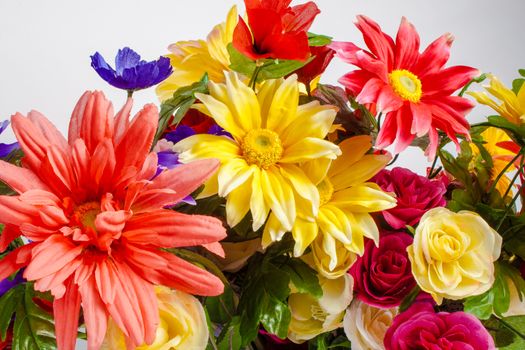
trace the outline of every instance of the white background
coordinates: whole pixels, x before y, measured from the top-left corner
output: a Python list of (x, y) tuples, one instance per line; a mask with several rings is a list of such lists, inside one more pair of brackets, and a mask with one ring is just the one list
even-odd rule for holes
[[(0, 121), (17, 112), (25, 113), (32, 109), (40, 110), (65, 133), (70, 114), (79, 96), (87, 89), (102, 89), (113, 101), (117, 110), (125, 99), (125, 93), (106, 85), (90, 67), (90, 55), (98, 51), (111, 62), (117, 50), (128, 45), (150, 60), (166, 53), (168, 44), (181, 40), (205, 38), (212, 26), (224, 20), (228, 10), (235, 2), (243, 12), (241, 1), (206, 0), (194, 1), (129, 0), (107, 1), (100, 0), (82, 1), (50, 0), (0, 0)], [(380, 23), (385, 31), (394, 36), (402, 15), (414, 23), (420, 34), (424, 47), (444, 32), (452, 32), (456, 38), (449, 64), (460, 64), (474, 66), (485, 72), (493, 72), (509, 85), (517, 75), (517, 69), (525, 67), (525, 42), (523, 32), (525, 0), (337, 0), (317, 0), (322, 11), (311, 30), (332, 36), (337, 40), (353, 41), (362, 46), (361, 35), (351, 23), (357, 14), (366, 14)], [(427, 164), (419, 149), (401, 154), (398, 164), (423, 172)], [(335, 60), (322, 81), (334, 84), (350, 67)], [(136, 93), (136, 110), (146, 102), (157, 102), (153, 89)], [(469, 120), (480, 120), (486, 113), (486, 109), (478, 108), (469, 116)], [(0, 135), (0, 142), (12, 141), (12, 134)]]
[[(20, 0), (13, 1), (3, 0), (0, 4), (0, 120), (6, 119), (15, 112), (27, 113), (31, 109), (39, 110), (55, 123), (61, 131), (66, 131), (70, 114), (79, 96), (87, 89), (103, 90), (118, 109), (125, 99), (125, 93), (109, 86), (101, 80), (90, 66), (90, 55), (98, 51), (111, 63), (118, 48), (130, 46), (147, 59), (153, 59), (165, 53), (168, 44), (181, 40), (204, 38), (214, 25), (224, 20), (229, 7), (236, 3), (243, 12), (242, 1), (202, 0), (185, 1), (141, 0), (114, 1)], [(322, 10), (311, 30), (333, 36), (336, 40), (353, 41), (361, 46), (363, 40), (352, 22), (357, 14), (365, 14), (379, 22), (385, 31), (395, 37), (401, 16), (405, 16), (414, 23), (420, 34), (424, 47), (444, 32), (453, 33), (456, 39), (449, 64), (460, 64), (473, 66), (485, 72), (493, 72), (509, 85), (517, 75), (517, 69), (525, 67), (525, 43), (523, 33), (523, 15), (525, 11), (525, 0), (397, 0), (317, 0), (318, 5)], [(427, 165), (420, 151), (415, 149), (402, 154), (397, 164), (410, 167), (422, 173)], [(323, 78), (323, 82), (332, 83), (351, 68), (336, 59)], [(135, 94), (135, 109), (148, 102), (158, 102), (152, 88)], [(471, 113), (469, 120), (480, 120), (487, 110), (480, 108)], [(13, 136), (6, 133), (0, 137), (0, 141), (9, 141)]]

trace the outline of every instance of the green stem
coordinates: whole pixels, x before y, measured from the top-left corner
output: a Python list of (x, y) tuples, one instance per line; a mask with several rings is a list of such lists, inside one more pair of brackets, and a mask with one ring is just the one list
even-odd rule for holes
[(486, 79), (486, 75), (485, 74), (481, 74), (481, 75), (472, 79), (465, 85), (461, 91), (460, 90), (459, 96), (462, 97), (468, 89), (474, 82), (479, 83), (485, 80)]
[(436, 165), (437, 165), (438, 156), (436, 152), (436, 155), (431, 166), (431, 168), (428, 175), (428, 178), (431, 179), (434, 177), (432, 176)]
[(525, 335), (520, 332), (517, 330), (511, 325), (505, 321), (501, 318), (498, 317), (494, 315), (495, 318), (502, 324), (507, 328), (523, 339), (525, 339)]
[(258, 76), (263, 66), (261, 65), (257, 65), (255, 69), (249, 82), (249, 86), (253, 89), (255, 89), (256, 84)]
[(387, 164), (387, 166), (389, 166), (395, 163), (399, 157), (399, 154), (396, 154), (392, 160), (392, 161)]
[[(509, 204), (506, 209), (502, 218), (497, 226), (496, 231), (499, 231), (506, 218), (510, 212), (510, 211), (519, 197), (520, 197), (521, 191), (517, 191), (516, 195), (514, 196)], [(523, 157), (522, 160), (520, 168), (519, 168), (517, 173), (519, 174), (520, 173), (523, 171)]]
[(133, 90), (127, 90), (127, 96), (128, 98), (132, 98), (132, 96), (134, 92)]
[[(515, 175), (513, 177), (510, 183), (503, 196), (505, 199), (512, 189), (513, 186), (520, 174), (520, 171), (517, 171)], [(523, 162), (525, 158), (525, 157), (521, 157), (520, 166), (520, 170), (523, 166)]]

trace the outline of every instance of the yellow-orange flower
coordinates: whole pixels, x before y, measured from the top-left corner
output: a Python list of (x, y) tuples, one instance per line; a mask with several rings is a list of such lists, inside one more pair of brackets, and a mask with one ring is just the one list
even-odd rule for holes
[(190, 85), (198, 81), (207, 73), (210, 80), (214, 82), (224, 82), (224, 71), (229, 70), (230, 63), (229, 54), (227, 50), (228, 44), (232, 42), (233, 32), (237, 24), (238, 19), (236, 5), (229, 12), (226, 21), (215, 26), (208, 35), (206, 40), (201, 40), (181, 41), (171, 45), (168, 48), (171, 53), (167, 55), (173, 67), (173, 72), (171, 76), (159, 85), (156, 90), (160, 100), (163, 101), (171, 97), (178, 88)]
[[(498, 146), (498, 143), (503, 142), (509, 142), (513, 140), (502, 130), (494, 127), (490, 127), (480, 134), (485, 142), (483, 146), (492, 157), (493, 161), (493, 167), (491, 175), (492, 180), (496, 180), (499, 174), (504, 170), (508, 163), (515, 155), (512, 151)], [(496, 189), (503, 195), (510, 185), (510, 180), (508, 176), (505, 175), (501, 177), (496, 185)], [(472, 144), (471, 147), (474, 157), (474, 161), (479, 155), (479, 151), (478, 147)], [(515, 170), (515, 166), (511, 166), (505, 172), (511, 172)]]
[(486, 105), (494, 109), (497, 113), (511, 122), (518, 125), (525, 123), (525, 83), (521, 88), (517, 94), (516, 94), (510, 89), (506, 87), (493, 75), (489, 75), (490, 79), (490, 84), (484, 87), (487, 92), (467, 92), (476, 99), (478, 103)]
[[(204, 310), (199, 300), (189, 294), (163, 287), (157, 286), (155, 290), (158, 302), (160, 322), (157, 328), (155, 340), (149, 345), (142, 345), (136, 348), (136, 350), (204, 350), (208, 344), (209, 333)], [(115, 323), (111, 320), (108, 325), (108, 330), (103, 344), (100, 350), (109, 350), (126, 349), (126, 344), (124, 336), (121, 330), (117, 327)]]
[[(297, 256), (302, 255), (304, 251), (318, 236), (322, 236), (322, 241), (312, 245), (317, 268), (327, 277), (341, 264), (347, 264), (353, 261), (352, 257), (340, 251), (342, 247), (352, 253), (362, 254), (364, 250), (364, 236), (379, 242), (379, 234), (378, 229), (370, 213), (385, 210), (396, 206), (396, 199), (391, 195), (382, 191), (378, 185), (367, 181), (383, 168), (389, 162), (389, 156), (367, 154), (372, 145), (370, 136), (358, 136), (346, 140), (339, 144), (343, 154), (333, 162), (326, 173), (322, 173), (322, 169), (317, 166), (311, 167), (307, 171), (314, 180), (320, 195), (320, 207), (318, 216), (313, 220), (300, 212), (291, 231), (296, 243), (293, 253)], [(269, 237), (263, 235), (263, 244), (268, 241)], [(328, 272), (325, 267), (328, 258)], [(338, 273), (332, 278), (342, 274)]]
[(210, 95), (196, 94), (201, 103), (195, 107), (212, 117), (220, 126), (231, 134), (233, 138), (204, 134), (194, 135), (181, 141), (174, 146), (181, 162), (187, 163), (197, 159), (216, 158), (222, 162), (216, 177), (208, 181), (202, 196), (218, 193), (222, 197), (226, 197), (226, 216), (228, 224), (233, 228), (250, 210), (253, 220), (252, 227), (254, 231), (262, 227), (272, 210), (265, 228), (272, 241), (280, 239), (284, 233), (291, 230), (298, 211), (311, 218), (317, 215), (319, 204), (319, 193), (315, 185), (302, 169), (300, 164), (317, 159), (334, 160), (341, 152), (338, 146), (324, 139), (330, 129), (336, 114), (335, 107), (320, 105), (317, 101), (298, 106), (299, 100), (298, 82), (295, 75), (285, 79), (264, 81), (256, 93), (238, 78), (236, 73), (226, 73), (226, 84), (209, 83)]

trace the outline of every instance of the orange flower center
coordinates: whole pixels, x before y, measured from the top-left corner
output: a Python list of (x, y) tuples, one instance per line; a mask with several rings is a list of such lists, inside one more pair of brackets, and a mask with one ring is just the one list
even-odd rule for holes
[(389, 75), (389, 81), (392, 88), (397, 95), (403, 99), (414, 103), (418, 103), (422, 96), (422, 86), (421, 82), (418, 77), (414, 74), (407, 70), (401, 69), (403, 70), (396, 70), (392, 71)]
[(282, 143), (277, 133), (267, 129), (255, 129), (247, 133), (241, 143), (241, 147), (244, 158), (248, 164), (255, 164), (261, 168), (266, 169), (275, 164), (281, 158), (283, 151)]

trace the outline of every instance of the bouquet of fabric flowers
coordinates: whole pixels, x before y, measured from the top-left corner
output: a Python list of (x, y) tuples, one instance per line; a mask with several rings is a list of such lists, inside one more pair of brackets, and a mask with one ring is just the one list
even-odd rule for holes
[[(367, 47), (308, 32), (320, 10), (314, 2), (291, 6), (291, 0), (245, 0), (246, 12), (239, 16), (234, 6), (223, 23), (216, 25), (205, 40), (180, 41), (169, 46), (169, 54), (149, 63), (128, 47), (119, 50), (112, 66), (98, 52), (91, 56), (92, 67), (105, 82), (128, 93), (127, 102), (115, 113), (111, 102), (99, 91), (83, 93), (72, 113), (67, 139), (37, 110), (10, 117), (17, 144), (0, 144), (0, 296), (0, 349), (74, 349), (78, 339), (86, 339), (88, 349), (190, 349), (389, 349), (525, 349), (525, 187), (525, 78), (516, 79), (510, 90), (495, 77), (466, 66), (446, 67), (453, 39), (446, 33), (422, 50), (416, 28), (404, 17), (394, 40), (370, 18), (359, 15), (355, 23)], [(409, 145), (423, 149), (430, 165), (425, 176), (392, 165)], [(321, 84), (319, 79), (334, 57), (348, 63), (348, 72), (339, 79), (341, 86)], [(156, 86), (161, 108), (148, 104), (131, 118), (135, 91)], [(478, 101), (496, 111), (483, 122), (471, 125), (465, 117)], [(471, 84), (490, 81), (482, 93)], [(0, 124), (0, 133), (10, 124), (7, 120)]]

